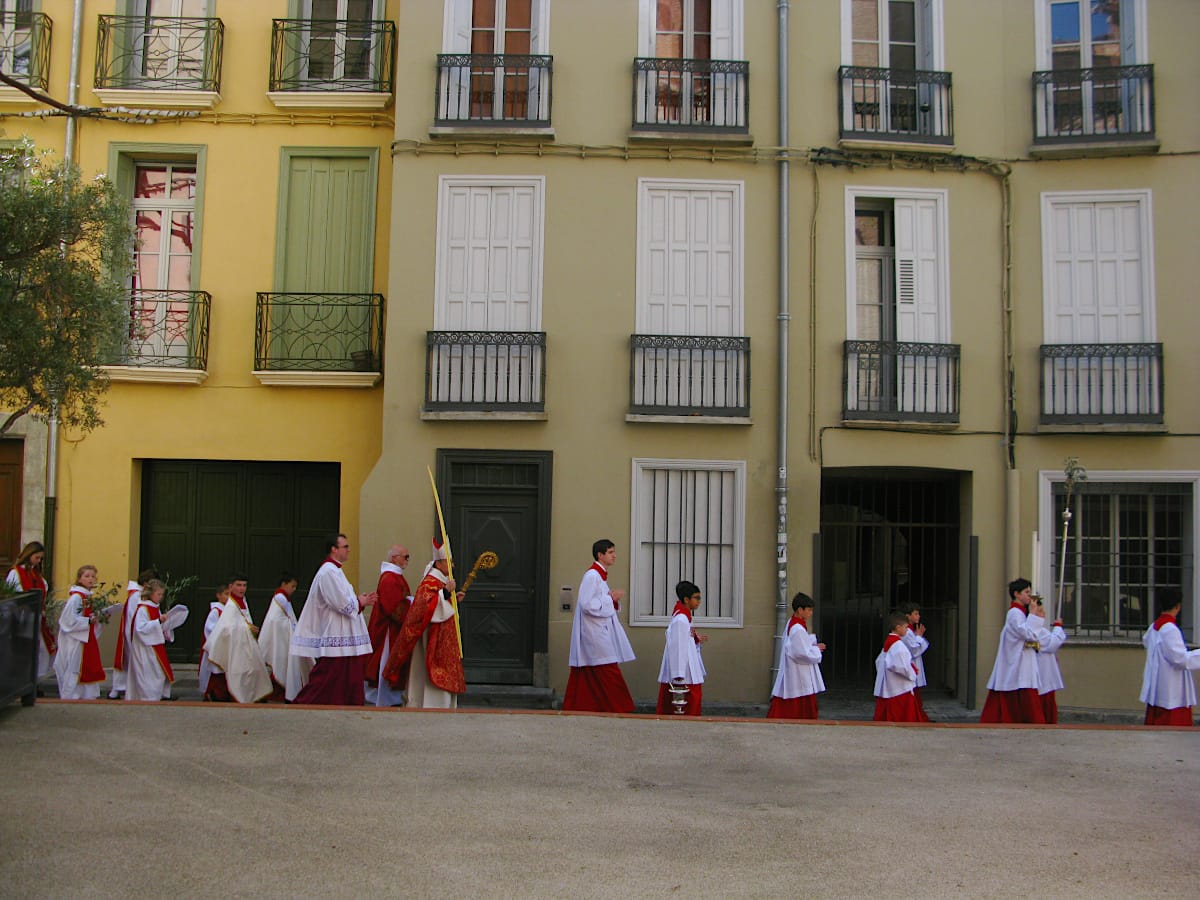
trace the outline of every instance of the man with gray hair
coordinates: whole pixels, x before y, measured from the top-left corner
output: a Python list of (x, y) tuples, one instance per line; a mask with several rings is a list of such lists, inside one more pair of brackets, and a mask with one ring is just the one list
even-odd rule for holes
[(406, 546), (395, 544), (389, 548), (386, 560), (381, 563), (380, 576), (377, 587), (378, 600), (373, 607), (368, 626), (373, 651), (365, 663), (365, 704), (381, 707), (402, 706), (404, 702), (404, 686), (407, 681), (407, 671), (399, 681), (400, 687), (394, 687), (381, 675), (395, 643), (412, 600), (411, 590), (404, 576), (404, 568), (409, 564), (410, 554)]

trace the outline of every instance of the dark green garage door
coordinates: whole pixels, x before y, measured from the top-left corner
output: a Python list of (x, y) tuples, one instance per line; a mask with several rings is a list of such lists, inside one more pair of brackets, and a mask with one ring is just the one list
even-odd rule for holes
[(150, 460), (143, 462), (142, 505), (139, 570), (152, 566), (176, 579), (195, 574), (200, 582), (181, 596), (190, 609), (188, 621), (178, 634), (170, 655), (176, 660), (197, 661), (202, 640), (202, 629), (215, 583), (235, 572), (244, 572), (251, 582), (248, 596), (255, 623), (261, 623), (281, 570), (293, 571), (300, 580), (299, 600), (306, 596), (307, 588), (324, 555), (321, 538), (339, 528), (340, 490), (340, 464), (330, 463)]

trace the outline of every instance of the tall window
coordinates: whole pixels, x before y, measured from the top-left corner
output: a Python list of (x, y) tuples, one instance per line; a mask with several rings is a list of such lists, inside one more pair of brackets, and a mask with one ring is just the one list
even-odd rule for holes
[[(950, 312), (945, 192), (881, 191), (851, 188), (847, 189), (847, 340), (875, 345), (859, 347), (859, 355), (847, 359), (847, 412), (920, 412), (934, 415), (956, 413), (956, 361), (936, 345), (947, 345), (950, 339)], [(900, 347), (896, 344), (921, 345), (925, 348)]]
[(914, 71), (931, 72), (941, 69), (941, 0), (842, 0), (843, 34), (842, 56), (844, 65), (867, 69), (843, 83), (843, 130), (847, 132), (869, 132), (920, 134), (948, 134), (948, 124), (941, 121), (948, 113), (946, 99), (933, 81), (913, 76)]
[(0, 0), (0, 71), (11, 76), (27, 77), (30, 73), (32, 46), (31, 39), (33, 26), (32, 13), (32, 0)]
[(550, 112), (549, 72), (546, 60), (529, 58), (545, 56), (549, 49), (549, 0), (446, 0), (443, 45), (444, 54), (469, 54), (469, 60), (456, 61), (440, 75), (445, 80), (439, 87), (439, 103), (444, 104), (449, 114), (445, 117), (456, 120), (548, 121)]
[(166, 85), (194, 81), (203, 77), (207, 47), (208, 32), (194, 23), (183, 20), (205, 18), (208, 14), (209, 0), (131, 0), (131, 46), (135, 63), (134, 77), (146, 87), (154, 86), (153, 82), (161, 82)]
[(1056, 481), (1051, 487), (1051, 518), (1042, 522), (1054, 536), (1042, 543), (1049, 546), (1049, 579), (1043, 583), (1042, 594), (1056, 597), (1059, 580), (1063, 575), (1063, 616), (1065, 628), (1081, 635), (1123, 637), (1138, 636), (1154, 621), (1157, 597), (1163, 589), (1182, 590), (1186, 609), (1192, 609), (1195, 554), (1195, 479), (1157, 482), (1141, 479), (1124, 481), (1091, 480), (1077, 485), (1071, 499), (1071, 517), (1064, 550), (1061, 515), (1066, 505), (1065, 484)]
[(364, 80), (372, 77), (372, 33), (367, 24), (377, 17), (376, 5), (381, 5), (382, 0), (304, 0), (304, 18), (310, 20), (308, 78), (318, 81)]
[(660, 625), (669, 621), (676, 599), (673, 586), (681, 580), (693, 581), (702, 589), (703, 604), (696, 614), (697, 621), (709, 625), (741, 626), (744, 543), (745, 463), (740, 461), (717, 461), (637, 459), (633, 460), (632, 549), (630, 596), (632, 625)]
[(141, 357), (162, 358), (188, 355), (191, 305), (187, 294), (192, 288), (192, 260), (195, 241), (194, 227), (198, 168), (193, 160), (185, 163), (138, 163), (135, 168), (132, 204), (136, 236), (135, 261), (133, 277), (130, 335)]
[(1040, 68), (1054, 73), (1046, 88), (1051, 94), (1038, 104), (1039, 124), (1039, 134), (1102, 135), (1149, 130), (1149, 81), (1122, 73), (1119, 67), (1146, 63), (1145, 22), (1146, 6), (1143, 0), (1038, 0), (1036, 30)]

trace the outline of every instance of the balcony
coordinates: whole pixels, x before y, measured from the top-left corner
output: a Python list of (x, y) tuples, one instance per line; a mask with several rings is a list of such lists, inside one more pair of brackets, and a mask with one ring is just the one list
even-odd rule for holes
[(704, 59), (652, 58), (635, 58), (633, 65), (633, 132), (692, 133), (705, 136), (717, 134), (748, 135), (748, 62)]
[(1035, 147), (1090, 144), (1147, 144), (1157, 147), (1155, 126), (1154, 73), (1152, 64), (1071, 70), (1038, 71), (1033, 73), (1033, 119)]
[(394, 86), (396, 27), (392, 21), (314, 20), (309, 19), (274, 19), (268, 96), (278, 108), (336, 107), (383, 108), (390, 102)]
[(1163, 421), (1163, 348), (1161, 343), (1137, 343), (1133, 344), (1075, 344), (1041, 345), (1041, 424), (1161, 425)]
[(630, 415), (641, 416), (749, 418), (750, 413), (750, 339), (746, 337), (714, 337), (632, 334), (630, 340)]
[[(32, 88), (44, 91), (48, 89), (48, 82), (52, 25), (50, 17), (43, 13), (0, 11), (0, 72)], [(0, 102), (7, 101), (31, 102), (31, 98), (16, 88), (0, 84)]]
[(552, 78), (553, 56), (488, 54), (438, 54), (434, 127), (451, 129), (480, 128), (495, 130), (549, 129), (551, 124)]
[(542, 332), (477, 332), (431, 331), (427, 333), (426, 378), (424, 410), (429, 413), (544, 413), (546, 335)]
[(372, 387), (382, 378), (384, 297), (374, 293), (299, 293), (259, 292), (256, 305), (255, 374), (262, 384), (273, 385)]
[(844, 346), (844, 420), (863, 420), (931, 423), (957, 423), (959, 419), (960, 371), (960, 346), (951, 344), (874, 341), (845, 341)]
[(117, 381), (146, 381), (200, 383), (206, 377), (211, 296), (208, 292), (184, 290), (134, 290), (132, 294), (129, 310), (129, 320), (121, 347), (106, 370), (111, 379)]
[(94, 89), (102, 103), (134, 106), (211, 108), (219, 100), (224, 28), (219, 18), (115, 16), (103, 14), (99, 19), (99, 26)]
[(951, 73), (945, 72), (849, 66), (839, 68), (839, 104), (840, 140), (911, 143), (953, 146), (952, 85)]

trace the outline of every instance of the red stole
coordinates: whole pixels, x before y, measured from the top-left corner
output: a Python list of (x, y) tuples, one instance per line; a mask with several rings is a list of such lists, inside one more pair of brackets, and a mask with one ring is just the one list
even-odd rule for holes
[(1012, 601), (1010, 604), (1010, 609), (1017, 609), (1024, 613), (1028, 614), (1028, 607), (1018, 601)]
[(381, 575), (377, 587), (378, 599), (372, 610), (368, 628), (372, 643), (372, 652), (365, 664), (364, 678), (372, 686), (376, 685), (385, 640), (390, 641), (389, 648), (394, 645), (402, 627), (408, 605), (409, 586), (403, 575), (388, 571)]
[[(164, 643), (159, 643), (152, 645), (161, 668), (169, 683), (173, 683), (174, 679), (173, 671), (168, 660)], [(149, 601), (141, 601), (138, 606), (146, 608), (148, 617), (151, 621), (161, 621), (161, 612), (159, 606)], [(132, 641), (132, 633), (136, 619), (136, 610), (130, 625), (131, 632), (129, 640)]]
[(125, 617), (128, 616), (131, 624), (133, 615), (136, 611), (136, 608), (131, 612), (128, 607), (129, 601), (141, 587), (127, 590), (126, 605), (122, 612), (123, 626), (118, 634), (113, 667), (116, 671), (125, 671), (126, 653)]
[(804, 620), (797, 616), (793, 615), (789, 620), (785, 630), (785, 634), (789, 634), (793, 627), (798, 625), (799, 626), (806, 631), (808, 630)]
[(692, 621), (693, 617), (691, 610), (681, 601), (677, 601), (673, 611), (672, 616), (682, 614), (686, 616), (689, 621)]
[[(599, 574), (603, 581), (607, 582), (608, 576), (607, 571), (598, 562), (594, 562), (589, 568)], [(615, 609), (619, 610), (620, 608), (619, 601), (615, 598), (611, 598)]]
[(42, 613), (40, 630), (43, 642), (48, 652), (53, 655), (57, 650), (57, 643), (56, 638), (46, 620), (46, 598), (48, 587), (44, 577), (39, 573), (24, 566), (13, 566), (17, 573), (23, 591), (39, 591), (41, 595), (41, 609)]
[(90, 621), (92, 610), (90, 603), (90, 595), (73, 590), (69, 594), (81, 597), (81, 614), (89, 618), (89, 626), (87, 639), (82, 652), (79, 676), (79, 683), (84, 684), (91, 684), (103, 682), (106, 677), (100, 654), (94, 623)]
[[(890, 633), (885, 639), (883, 651), (885, 654), (895, 643), (899, 642), (903, 639), (894, 633)], [(911, 663), (911, 666), (914, 672), (919, 674), (919, 671), (915, 663)]]
[(1176, 624), (1176, 617), (1169, 614), (1161, 614), (1155, 621), (1152, 626), (1155, 631), (1159, 630), (1166, 624)]

